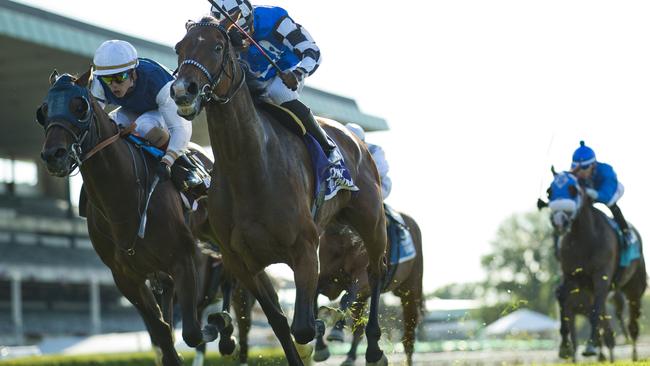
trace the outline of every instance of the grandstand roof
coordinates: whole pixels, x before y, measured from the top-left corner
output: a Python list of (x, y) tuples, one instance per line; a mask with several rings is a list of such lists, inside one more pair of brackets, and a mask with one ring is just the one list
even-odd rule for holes
[[(33, 158), (38, 156), (43, 133), (34, 120), (35, 110), (44, 96), (48, 86), (48, 76), (55, 67), (61, 72), (81, 73), (88, 68), (95, 49), (106, 39), (123, 39), (133, 43), (141, 56), (154, 59), (173, 69), (178, 62), (171, 46), (151, 42), (95, 26), (7, 0), (0, 0), (0, 47), (2, 54), (0, 61), (0, 108), (3, 112), (0, 137), (0, 156), (11, 156), (17, 158)], [(355, 100), (307, 87), (303, 91), (302, 98), (317, 114), (343, 122), (357, 122), (370, 131), (388, 129), (387, 122), (381, 118), (361, 113)], [(209, 144), (205, 118), (201, 116), (194, 124), (194, 141), (204, 146)]]

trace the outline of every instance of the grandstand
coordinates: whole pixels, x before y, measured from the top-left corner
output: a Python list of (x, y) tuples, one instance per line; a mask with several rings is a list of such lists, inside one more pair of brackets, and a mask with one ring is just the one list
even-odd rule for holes
[[(115, 287), (110, 273), (94, 252), (88, 238), (85, 221), (77, 217), (70, 180), (49, 177), (39, 160), (43, 132), (34, 121), (35, 108), (39, 105), (47, 89), (47, 77), (54, 67), (66, 73), (86, 71), (96, 47), (106, 39), (123, 39), (133, 43), (142, 56), (156, 59), (173, 69), (177, 61), (171, 46), (153, 43), (7, 0), (0, 1), (0, 108), (2, 114), (0, 140), (0, 345), (30, 344), (50, 335), (76, 335), (140, 330), (145, 329), (135, 310), (124, 300)], [(371, 131), (388, 129), (385, 120), (362, 113), (354, 100), (308, 87), (303, 91), (303, 98), (317, 114), (344, 122), (355, 121)], [(205, 118), (201, 117), (194, 125), (194, 140), (201, 145), (208, 145)]]

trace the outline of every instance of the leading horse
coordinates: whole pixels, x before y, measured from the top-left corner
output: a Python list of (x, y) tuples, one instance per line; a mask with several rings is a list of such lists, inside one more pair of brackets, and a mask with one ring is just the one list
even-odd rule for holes
[[(576, 177), (567, 172), (555, 174), (553, 183), (549, 189), (549, 204), (553, 228), (561, 235), (560, 258), (563, 280), (557, 291), (557, 296), (560, 307), (562, 342), (560, 348), (560, 357), (575, 359), (576, 341), (574, 318), (578, 305), (589, 304), (588, 315), (591, 327), (591, 334), (583, 355), (592, 356), (599, 354), (602, 332), (606, 344), (610, 351), (610, 360), (614, 360), (613, 349), (615, 341), (605, 307), (606, 300), (610, 290), (614, 288), (624, 293), (629, 305), (629, 320), (628, 327), (633, 349), (632, 356), (635, 361), (638, 357), (636, 346), (639, 331), (638, 321), (643, 293), (647, 287), (645, 264), (641, 247), (640, 257), (625, 267), (619, 267), (621, 252), (619, 245), (619, 238), (603, 212), (594, 207), (590, 198), (585, 194)], [(634, 229), (636, 235), (639, 239), (638, 246), (642, 246), (638, 232)]]
[[(83, 178), (88, 199), (86, 205), (88, 231), (93, 247), (103, 262), (110, 268), (115, 282), (120, 291), (138, 310), (150, 334), (151, 340), (164, 366), (181, 366), (182, 362), (174, 348), (174, 342), (170, 324), (173, 292), (178, 294), (182, 310), (183, 324), (183, 338), (188, 345), (196, 346), (204, 341), (197, 316), (197, 282), (194, 259), (196, 248), (194, 237), (185, 220), (180, 195), (170, 180), (160, 182), (153, 191), (148, 207), (148, 223), (142, 239), (137, 234), (145, 206), (146, 195), (153, 178), (154, 159), (121, 137), (122, 133), (87, 90), (91, 74), (89, 70), (78, 79), (66, 74), (60, 76), (55, 72), (50, 77), (51, 87), (43, 104), (37, 109), (37, 119), (44, 128), (46, 137), (40, 154), (50, 174), (65, 178), (78, 166)], [(174, 291), (163, 291), (161, 309), (146, 281), (165, 287), (173, 287)]]
[[(306, 345), (315, 337), (314, 299), (316, 294), (319, 266), (318, 254), (319, 236), (327, 225), (334, 220), (348, 224), (362, 237), (368, 256), (367, 268), (371, 291), (370, 317), (366, 330), (368, 341), (366, 360), (369, 365), (388, 363), (378, 343), (381, 335), (377, 315), (382, 275), (385, 269), (383, 256), (387, 241), (378, 172), (366, 147), (336, 122), (321, 119), (320, 122), (337, 144), (359, 191), (353, 196), (350, 191), (342, 191), (322, 205), (314, 218), (312, 211), (316, 183), (310, 157), (302, 137), (291, 132), (272, 116), (258, 108), (246, 85), (245, 72), (231, 43), (227, 31), (213, 17), (206, 17), (197, 22), (187, 22), (187, 35), (175, 46), (179, 62), (178, 74), (171, 91), (182, 116), (192, 119), (205, 107), (211, 144), (216, 159), (208, 199), (210, 221), (221, 247), (225, 265), (256, 297), (281, 344), (290, 365), (302, 365), (310, 356), (312, 349)], [(285, 263), (293, 270), (296, 289), (295, 311), (291, 328), (281, 309), (274, 288), (262, 269), (273, 263)]]

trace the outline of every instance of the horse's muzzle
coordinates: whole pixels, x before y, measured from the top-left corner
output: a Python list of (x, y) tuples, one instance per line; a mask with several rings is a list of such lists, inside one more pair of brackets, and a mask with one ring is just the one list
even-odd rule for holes
[(570, 221), (569, 216), (566, 212), (562, 211), (557, 211), (552, 213), (551, 219), (552, 225), (558, 234), (561, 235), (565, 234), (569, 229), (570, 225)]
[(45, 162), (48, 173), (54, 176), (60, 177), (64, 177), (69, 174), (70, 166), (70, 155), (68, 150), (64, 148), (58, 147), (54, 147), (52, 148), (44, 149), (41, 153), (41, 159)]
[(176, 104), (177, 106), (177, 114), (182, 117), (188, 120), (193, 120), (199, 113), (201, 109), (201, 102), (199, 97), (198, 99), (198, 85), (194, 82), (187, 82), (183, 79), (177, 79), (170, 87), (170, 95)]

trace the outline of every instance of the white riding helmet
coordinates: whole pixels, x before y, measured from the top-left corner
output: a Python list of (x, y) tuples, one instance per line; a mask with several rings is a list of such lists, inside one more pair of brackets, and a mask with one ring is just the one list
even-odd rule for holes
[(110, 75), (133, 69), (138, 66), (138, 58), (136, 49), (128, 42), (120, 40), (108, 40), (100, 45), (95, 52), (93, 61), (94, 69), (94, 74), (99, 76), (104, 75)]
[(355, 123), (347, 123), (345, 126), (348, 130), (355, 134), (357, 137), (363, 141), (365, 141), (365, 132), (363, 128), (359, 125)]
[[(246, 31), (250, 31), (250, 26), (252, 25), (253, 15), (253, 8), (251, 4), (248, 0), (217, 0), (214, 2), (235, 19), (237, 24)], [(212, 15), (222, 24), (226, 18), (212, 5), (211, 10)], [(229, 25), (228, 21), (227, 25)]]

